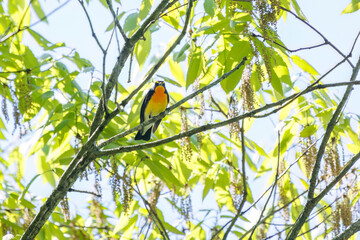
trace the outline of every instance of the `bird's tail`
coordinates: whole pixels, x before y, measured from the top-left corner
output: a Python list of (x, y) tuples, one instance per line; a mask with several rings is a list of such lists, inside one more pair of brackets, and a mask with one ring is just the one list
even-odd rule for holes
[(151, 133), (152, 127), (150, 127), (143, 136), (142, 133), (141, 129), (140, 132), (139, 130), (135, 137), (135, 140), (142, 140), (149, 141), (151, 137)]

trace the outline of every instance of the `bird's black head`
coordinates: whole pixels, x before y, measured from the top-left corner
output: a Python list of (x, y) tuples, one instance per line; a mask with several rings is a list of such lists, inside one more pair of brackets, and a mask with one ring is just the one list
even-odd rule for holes
[(157, 86), (161, 86), (165, 87), (165, 82), (163, 81), (156, 81), (155, 84), (155, 89)]

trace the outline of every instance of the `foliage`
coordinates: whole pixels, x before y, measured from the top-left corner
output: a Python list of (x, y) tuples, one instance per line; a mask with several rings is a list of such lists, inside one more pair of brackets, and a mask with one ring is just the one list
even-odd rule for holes
[[(11, 233), (17, 238), (31, 233), (39, 239), (123, 239), (225, 239), (230, 236), (240, 238), (265, 238), (278, 237), (316, 239), (357, 232), (359, 197), (357, 171), (354, 165), (360, 156), (359, 113), (349, 114), (343, 111), (352, 89), (359, 69), (359, 63), (354, 65), (349, 59), (357, 42), (348, 54), (343, 54), (308, 22), (296, 0), (214, 1), (164, 1), (142, 0), (135, 7), (123, 1), (78, 1), (78, 11), (82, 11), (91, 31), (85, 41), (95, 41), (100, 51), (97, 63), (92, 62), (61, 41), (54, 43), (46, 39), (46, 32), (35, 31), (37, 24), (51, 24), (50, 17), (43, 8), (48, 2), (10, 0), (0, 2), (0, 92), (2, 99), (0, 126), (1, 151), (0, 160), (0, 205), (1, 237)], [(139, 130), (139, 114), (143, 93), (153, 78), (164, 80), (170, 93), (170, 107), (151, 143), (135, 142), (133, 132)], [(323, 80), (333, 68), (322, 75), (304, 59), (294, 53), (303, 50), (310, 50), (328, 45), (342, 57), (340, 64), (348, 64), (351, 68), (352, 78), (339, 83), (323, 84)], [(324, 40), (323, 44), (291, 50), (285, 46), (277, 32), (278, 21), (291, 16), (312, 29)], [(103, 43), (94, 27), (95, 17), (87, 11), (94, 3), (103, 5), (112, 20), (102, 28), (108, 38)], [(262, 127), (271, 120), (280, 126), (271, 143), (264, 145), (260, 135), (269, 133)], [(44, 200), (33, 192), (41, 180), (54, 192)], [(80, 203), (87, 208), (86, 215), (71, 208), (79, 196), (91, 196)], [(72, 188), (75, 180), (94, 184), (93, 192)], [(359, 3), (353, 0), (343, 13), (351, 13), (359, 10)], [(345, 94), (338, 98), (328, 89), (346, 86)], [(159, 41), (168, 43), (165, 51), (156, 51)], [(143, 80), (134, 79), (134, 71), (140, 72)], [(61, 11), (68, 2), (61, 2), (57, 10)], [(116, 61), (109, 58), (110, 53), (116, 53)], [(302, 78), (293, 77), (296, 71), (302, 74)], [(30, 223), (37, 213), (40, 218)], [(109, 61), (115, 65), (107, 70)], [(27, 168), (34, 168), (30, 176)], [(38, 234), (35, 226), (42, 228)]]

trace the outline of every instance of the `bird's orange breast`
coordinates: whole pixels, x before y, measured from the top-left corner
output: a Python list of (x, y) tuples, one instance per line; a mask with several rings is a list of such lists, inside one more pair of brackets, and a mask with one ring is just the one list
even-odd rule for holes
[(162, 86), (157, 86), (154, 93), (149, 101), (147, 106), (145, 110), (145, 115), (146, 117), (149, 116), (153, 117), (156, 116), (162, 112), (165, 111), (166, 108), (168, 103), (167, 100), (167, 95), (165, 92), (165, 88)]

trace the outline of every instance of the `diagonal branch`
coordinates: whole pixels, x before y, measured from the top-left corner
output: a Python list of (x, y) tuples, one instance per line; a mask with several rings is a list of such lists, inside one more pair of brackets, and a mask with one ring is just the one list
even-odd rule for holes
[(320, 169), (320, 164), (323, 154), (324, 154), (326, 145), (330, 138), (330, 136), (337, 122), (338, 118), (340, 114), (343, 110), (343, 108), (348, 99), (349, 99), (351, 91), (352, 91), (355, 79), (358, 74), (360, 67), (360, 57), (353, 71), (352, 75), (350, 79), (351, 84), (348, 85), (344, 94), (340, 102), (337, 107), (337, 108), (328, 124), (325, 134), (318, 151), (316, 158), (310, 181), (309, 191), (308, 195), (308, 199), (312, 199), (314, 195), (315, 187), (318, 175), (318, 173)]
[[(333, 181), (328, 184), (325, 188), (317, 197), (307, 201), (307, 202), (304, 207), (302, 212), (293, 226), (293, 227), (290, 231), (286, 239), (295, 239), (301, 228), (312, 211), (315, 207), (326, 194), (340, 181), (351, 168), (360, 158), (360, 152), (359, 152), (350, 159), (339, 174), (335, 177)], [(348, 234), (350, 233), (345, 233)], [(338, 238), (341, 239), (343, 238)]]
[(357, 221), (353, 223), (340, 234), (333, 238), (332, 240), (344, 240), (348, 239), (353, 235), (359, 231), (360, 231), (360, 219), (357, 220)]
[[(163, 239), (167, 240), (171, 240), (170, 239), (166, 230), (162, 222), (159, 218), (156, 212), (157, 211), (153, 209), (151, 205), (142, 195), (137, 182), (136, 177), (136, 171), (139, 166), (142, 161), (143, 163), (143, 159), (141, 159), (137, 165), (134, 171), (134, 180), (138, 195), (139, 195), (143, 202), (148, 213), (152, 219), (163, 237)], [(156, 205), (155, 207), (156, 208)]]
[(98, 38), (97, 37), (95, 32), (89, 15), (84, 5), (84, 4), (83, 0), (78, 0), (78, 1), (82, 7), (84, 12), (86, 16), (91, 30), (92, 36), (95, 40), (97, 44), (101, 50), (104, 55), (106, 54), (106, 52), (102, 45), (101, 44)]
[(131, 38), (126, 41), (121, 51), (117, 61), (114, 66), (109, 78), (108, 82), (105, 87), (105, 91), (104, 91), (99, 103), (90, 130), (90, 137), (96, 131), (96, 135), (99, 136), (101, 132), (101, 128), (97, 130), (98, 126), (101, 124), (105, 110), (104, 106), (105, 106), (110, 97), (114, 87), (117, 82), (120, 73), (123, 68), (126, 61), (130, 55), (136, 43), (140, 40), (144, 33), (144, 30), (155, 22), (153, 21), (158, 18), (165, 9), (167, 5), (168, 0), (162, 0), (157, 7), (144, 22)]
[(119, 75), (124, 66), (125, 62), (130, 54), (137, 41), (141, 39), (141, 34), (143, 30), (151, 25), (165, 9), (168, 4), (168, 0), (162, 0), (160, 3), (150, 16), (145, 20), (146, 26), (140, 26), (139, 30), (134, 34), (132, 38), (125, 42), (124, 46), (113, 69), (104, 91), (105, 97), (101, 97), (100, 102), (98, 105), (95, 116), (91, 125), (89, 137), (87, 141), (73, 159), (66, 170), (61, 177), (57, 186), (40, 209), (38, 213), (25, 231), (21, 238), (23, 240), (29, 240), (34, 239), (61, 200), (86, 168), (90, 162), (97, 157), (93, 154), (99, 150), (95, 147), (95, 143), (102, 130), (103, 129), (97, 127), (101, 124), (105, 109), (104, 107), (110, 96)]
[[(117, 107), (113, 112), (106, 116), (104, 121), (100, 124), (98, 126), (97, 132), (101, 132), (105, 127), (127, 104), (140, 90), (154, 75), (164, 62), (169, 55), (180, 42), (182, 40), (186, 33), (188, 25), (190, 21), (190, 16), (193, 4), (193, 1), (189, 1), (189, 5), (188, 9), (186, 13), (186, 17), (184, 26), (183, 30), (176, 40), (175, 41), (164, 54), (158, 62), (151, 70), (142, 83), (138, 85), (138, 87), (131, 92)], [(116, 140), (120, 138), (116, 138), (116, 136), (121, 135), (121, 133), (117, 135), (108, 140), (106, 144), (104, 143), (100, 144), (102, 147), (99, 148), (101, 148), (109, 143)], [(154, 122), (160, 118), (158, 116), (157, 118), (153, 118), (148, 122), (150, 123)], [(149, 123), (145, 122), (140, 126), (142, 127)], [(140, 127), (130, 132), (131, 133), (139, 129), (140, 129)], [(129, 134), (128, 132), (127, 134), (123, 136), (125, 136)]]
[(162, 113), (157, 116), (150, 119), (135, 127), (116, 135), (110, 138), (102, 143), (98, 145), (98, 148), (102, 148), (112, 142), (116, 141), (116, 140), (126, 136), (140, 129), (144, 126), (153, 123), (159, 119), (164, 117), (173, 110), (189, 100), (209, 89), (216, 85), (228, 77), (234, 72), (239, 69), (242, 65), (244, 65), (247, 59), (245, 56), (242, 60), (235, 68), (228, 72), (224, 74), (218, 79), (213, 82), (194, 92), (168, 108)]
[[(355, 79), (358, 74), (360, 67), (360, 58), (359, 58), (355, 68), (353, 70), (352, 75), (350, 79), (349, 84), (340, 102), (327, 127), (324, 137), (318, 150), (310, 181), (308, 196), (308, 200), (302, 212), (287, 236), (287, 239), (295, 239), (300, 231), (304, 223), (308, 217), (312, 210), (325, 194), (335, 185), (330, 184), (329, 183), (325, 189), (318, 197), (314, 198), (314, 193), (320, 167), (321, 160), (325, 151), (326, 145), (330, 138), (332, 132), (337, 122), (338, 117), (342, 111), (345, 104), (349, 97), (353, 87)], [(342, 172), (342, 173), (346, 174), (345, 170), (348, 169), (345, 167)], [(354, 157), (360, 158), (360, 153)], [(339, 174), (336, 179), (341, 175)], [(353, 160), (356, 161), (357, 159)]]
[[(303, 91), (301, 95), (297, 94), (292, 95), (286, 98), (273, 103), (267, 104), (264, 106), (254, 110), (238, 116), (226, 120), (221, 122), (213, 123), (201, 126), (179, 134), (173, 136), (148, 143), (136, 144), (138, 145), (123, 146), (116, 148), (99, 151), (96, 154), (97, 157), (107, 156), (124, 152), (128, 152), (150, 148), (162, 145), (169, 142), (177, 140), (181, 138), (191, 136), (197, 133), (212, 129), (218, 128), (243, 119), (253, 117), (257, 117), (256, 113), (257, 114), (261, 112), (269, 109), (276, 106), (283, 106), (276, 109), (278, 111), (283, 107), (285, 103), (289, 101), (299, 97), (314, 90), (323, 88), (324, 85), (317, 85), (319, 86), (314, 86)], [(112, 142), (125, 136), (140, 129), (145, 124), (149, 124), (157, 120), (157, 118), (161, 118), (165, 117), (168, 112), (171, 111), (176, 104), (174, 104), (164, 112), (153, 118), (135, 127), (113, 137), (102, 143), (97, 146), (98, 149), (100, 149)], [(345, 85), (351, 85), (360, 84), (360, 80), (356, 82), (351, 82)], [(334, 87), (336, 85), (330, 84)], [(187, 97), (188, 99), (192, 94)]]

